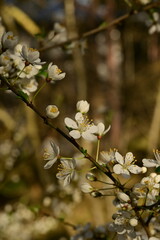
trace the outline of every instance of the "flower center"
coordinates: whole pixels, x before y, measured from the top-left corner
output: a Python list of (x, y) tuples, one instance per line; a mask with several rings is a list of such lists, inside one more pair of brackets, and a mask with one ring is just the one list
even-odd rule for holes
[(92, 121), (89, 120), (87, 116), (83, 117), (82, 117), (78, 123), (79, 127), (79, 131), (82, 132), (87, 131), (93, 124), (92, 125)]
[(57, 74), (59, 74), (63, 71), (61, 69), (57, 68), (56, 70)]
[(59, 110), (55, 107), (52, 107), (50, 110), (50, 112), (55, 113), (59, 112), (57, 111)]

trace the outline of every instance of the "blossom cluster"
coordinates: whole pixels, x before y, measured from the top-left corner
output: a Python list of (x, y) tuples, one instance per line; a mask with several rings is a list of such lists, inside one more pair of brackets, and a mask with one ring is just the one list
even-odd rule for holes
[[(149, 240), (158, 239), (159, 234), (159, 230), (154, 231), (152, 237), (148, 238), (145, 230), (140, 226), (148, 221), (154, 229), (155, 220), (154, 219), (159, 216), (158, 209), (160, 205), (159, 201), (160, 187), (160, 175), (155, 172), (150, 173), (150, 175), (143, 177), (140, 182), (136, 183), (130, 188), (126, 187), (127, 181), (123, 186), (120, 182), (120, 180), (116, 180), (118, 175), (128, 179), (132, 178), (132, 174), (137, 175), (143, 174), (147, 172), (148, 168), (155, 167), (157, 171), (160, 166), (160, 153), (158, 150), (154, 150), (155, 159), (142, 159), (142, 166), (137, 165), (138, 162), (135, 158), (132, 152), (128, 152), (124, 156), (116, 149), (111, 149), (108, 151), (104, 151), (99, 152), (99, 147), (97, 146), (97, 154), (94, 167), (86, 174), (86, 179), (91, 182), (106, 184), (109, 187), (100, 187), (94, 186), (87, 182), (81, 183), (81, 191), (89, 194), (93, 197), (115, 196), (113, 203), (117, 207), (117, 212), (113, 216), (113, 222), (107, 225), (107, 231), (116, 232), (119, 240), (131, 239), (138, 240), (151, 239)], [(110, 130), (110, 125), (105, 131), (105, 125), (101, 122), (96, 125), (88, 119), (87, 113), (89, 112), (90, 104), (86, 101), (82, 100), (77, 102), (76, 106), (77, 108), (77, 112), (74, 120), (68, 117), (64, 119), (65, 126), (66, 126), (72, 139), (78, 140), (78, 139), (83, 138), (91, 142), (95, 141), (99, 142), (104, 135)], [(44, 167), (46, 169), (50, 168), (56, 161), (60, 162), (58, 168), (59, 172), (55, 175), (59, 180), (63, 181), (65, 187), (75, 178), (80, 171), (77, 168), (78, 159), (74, 158), (62, 157), (60, 154), (60, 148), (52, 141), (50, 148), (46, 149), (44, 154), (44, 158), (47, 162)], [(94, 235), (94, 231), (90, 229), (90, 225), (87, 225), (78, 233), (72, 239), (92, 239)], [(105, 170), (107, 176), (112, 176), (109, 183), (101, 180), (95, 175), (94, 170), (101, 167)], [(86, 157), (87, 149), (84, 152), (84, 158)], [(103, 234), (107, 236), (106, 229)]]

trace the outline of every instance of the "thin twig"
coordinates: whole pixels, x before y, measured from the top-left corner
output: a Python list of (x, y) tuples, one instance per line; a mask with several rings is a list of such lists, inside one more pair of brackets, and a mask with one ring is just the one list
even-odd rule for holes
[(95, 166), (112, 180), (119, 189), (123, 190), (124, 188), (122, 184), (114, 178), (114, 177), (111, 172), (106, 169), (106, 168), (102, 166), (97, 162), (96, 162), (94, 158), (87, 153), (87, 151), (82, 148), (75, 140), (75, 139), (67, 135), (67, 134), (57, 127), (53, 126), (53, 125), (48, 118), (41, 113), (32, 102), (28, 101), (24, 96), (20, 94), (19, 90), (17, 90), (15, 86), (11, 85), (10, 84), (7, 80), (7, 79), (1, 76), (0, 75), (0, 80), (5, 84), (7, 85), (8, 89), (9, 89), (15, 94), (31, 109), (42, 119), (43, 119), (44, 123), (55, 130), (76, 147), (85, 157), (86, 158), (90, 160)]
[(159, 7), (160, 5), (160, 1), (154, 3), (152, 3), (148, 5), (135, 10), (130, 11), (129, 13), (125, 14), (124, 15), (113, 20), (112, 22), (108, 23), (104, 23), (103, 25), (89, 31), (82, 34), (82, 35), (74, 37), (63, 42), (64, 43), (54, 44), (49, 46), (43, 47), (39, 49), (40, 52), (50, 50), (50, 49), (60, 47), (71, 43), (78, 40), (82, 40), (86, 38), (96, 34), (100, 32), (104, 31), (115, 25), (117, 25), (119, 24), (130, 17), (130, 16), (135, 15), (136, 15), (141, 12), (146, 11), (150, 9), (155, 7)]

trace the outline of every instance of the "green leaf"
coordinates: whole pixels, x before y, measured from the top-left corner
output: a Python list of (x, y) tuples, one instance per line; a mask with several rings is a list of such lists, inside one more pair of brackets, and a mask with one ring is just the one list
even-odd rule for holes
[(160, 174), (160, 166), (156, 168), (155, 171), (156, 173)]
[(87, 150), (82, 148), (81, 151), (84, 155), (85, 157), (87, 153)]
[(23, 91), (19, 90), (18, 93), (19, 97), (23, 100), (24, 99), (28, 101), (29, 100), (29, 96), (25, 93)]

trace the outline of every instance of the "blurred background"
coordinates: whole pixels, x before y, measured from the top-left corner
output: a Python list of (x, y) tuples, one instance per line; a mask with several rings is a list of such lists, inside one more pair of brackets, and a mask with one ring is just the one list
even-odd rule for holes
[[(84, 33), (107, 24), (130, 11), (130, 7), (125, 3), (128, 1), (104, 0), (11, 0), (0, 1), (0, 13), (2, 24), (7, 31), (11, 31), (18, 36), (20, 41), (40, 50), (42, 61), (52, 62), (58, 66), (66, 75), (65, 79), (53, 85), (48, 84), (38, 96), (34, 102), (43, 114), (47, 105), (54, 104), (60, 108), (60, 115), (53, 123), (65, 131), (64, 120), (66, 116), (73, 117), (76, 111), (76, 103), (80, 100), (87, 100), (91, 105), (90, 117), (96, 122), (103, 121), (107, 127), (111, 123), (111, 130), (102, 140), (101, 150), (108, 150), (115, 147), (124, 155), (128, 150), (133, 152), (140, 165), (142, 157), (153, 157), (152, 148), (159, 148), (160, 132), (160, 48), (159, 42), (160, 38), (158, 31), (159, 17), (157, 9), (148, 10), (129, 17), (124, 21), (111, 27), (105, 31), (100, 31), (72, 44), (67, 43), (57, 47), (67, 39), (78, 38)], [(81, 180), (77, 180), (64, 190), (62, 184), (58, 183), (55, 177), (56, 167), (44, 171), (43, 149), (52, 138), (60, 147), (62, 156), (72, 157), (76, 153), (76, 149), (58, 134), (50, 129), (28, 108), (10, 92), (0, 91), (0, 240), (37, 240), (41, 239), (45, 240), (54, 239), (60, 240), (69, 239), (69, 235), (74, 233), (73, 228), (60, 222), (66, 221), (75, 224), (90, 222), (96, 225), (105, 223), (109, 221), (113, 212), (112, 205), (112, 199), (94, 199), (81, 193), (79, 187)], [(60, 24), (64, 31), (61, 38), (57, 38), (56, 42), (52, 41), (52, 36), (56, 23)], [(95, 145), (82, 140), (81, 144), (86, 147), (91, 155), (95, 156)], [(90, 165), (84, 161), (80, 164), (83, 169)], [(138, 8), (142, 6), (139, 2), (135, 1)], [(42, 79), (38, 79), (40, 85), (42, 85)], [(156, 21), (153, 14), (157, 12)], [(85, 181), (85, 174), (82, 179)]]

